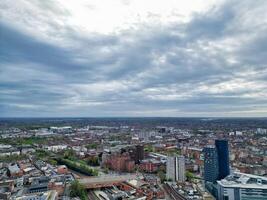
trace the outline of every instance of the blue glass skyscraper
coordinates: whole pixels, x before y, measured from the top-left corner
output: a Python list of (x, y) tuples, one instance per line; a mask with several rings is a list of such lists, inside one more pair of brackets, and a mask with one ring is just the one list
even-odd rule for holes
[(218, 162), (218, 157), (217, 150), (215, 146), (208, 146), (203, 149), (204, 157), (204, 180), (210, 182), (215, 182), (218, 178), (219, 169)]
[(222, 179), (229, 175), (230, 174), (229, 159), (229, 154), (228, 141), (226, 140), (215, 140), (215, 145), (217, 150), (218, 158), (219, 172), (218, 176), (218, 180)]

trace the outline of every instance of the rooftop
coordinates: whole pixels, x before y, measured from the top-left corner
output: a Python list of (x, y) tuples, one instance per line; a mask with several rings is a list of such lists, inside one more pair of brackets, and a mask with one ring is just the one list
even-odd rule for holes
[(17, 164), (13, 164), (15, 165), (10, 165), (8, 168), (11, 174), (12, 173), (16, 173), (20, 172), (20, 169)]
[(241, 173), (237, 172), (233, 174), (226, 177), (226, 178), (216, 182), (220, 185), (224, 187), (229, 187), (248, 188), (252, 188), (267, 189), (267, 177), (260, 176), (249, 174)]
[(80, 182), (83, 184), (99, 184), (109, 182), (118, 182), (122, 181), (121, 182), (129, 180), (136, 179), (136, 175), (119, 175), (121, 176), (115, 175), (104, 175), (106, 176), (94, 177), (80, 179)]

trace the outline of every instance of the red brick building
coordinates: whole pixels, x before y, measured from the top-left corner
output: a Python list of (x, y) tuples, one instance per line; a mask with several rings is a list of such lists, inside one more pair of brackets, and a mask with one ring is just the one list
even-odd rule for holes
[(159, 168), (161, 164), (160, 161), (154, 160), (144, 160), (140, 163), (139, 168), (139, 169), (145, 172), (152, 173), (156, 172)]
[(58, 166), (57, 170), (58, 174), (67, 174), (68, 172), (68, 168), (64, 165), (60, 165), (62, 166)]
[(105, 161), (104, 166), (115, 171), (126, 172), (133, 172), (135, 167), (135, 163), (131, 158), (129, 154), (127, 153), (119, 154), (121, 153), (117, 153), (115, 154), (111, 154)]

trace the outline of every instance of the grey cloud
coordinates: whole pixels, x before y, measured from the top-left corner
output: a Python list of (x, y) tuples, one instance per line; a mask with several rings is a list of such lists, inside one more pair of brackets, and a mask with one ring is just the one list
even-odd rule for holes
[(7, 62), (27, 62), (40, 63), (48, 67), (57, 68), (60, 66), (64, 66), (65, 70), (70, 70), (75, 68), (79, 68), (83, 67), (77, 63), (73, 63), (70, 58), (71, 56), (70, 51), (58, 48), (37, 40), (15, 30), (1, 23), (0, 26), (1, 31), (0, 34), (1, 39), (0, 42), (1, 48), (0, 50), (1, 60)]
[[(15, 81), (10, 77), (6, 77), (0, 80), (0, 116), (65, 116), (111, 116), (144, 115), (168, 116), (209, 115), (228, 116), (232, 113), (236, 116), (246, 113), (254, 116), (267, 114), (259, 111), (259, 107), (267, 108), (266, 65), (267, 61), (266, 46), (267, 25), (263, 23), (261, 29), (254, 30), (254, 34), (246, 34), (246, 31), (251, 31), (251, 24), (242, 23), (242, 29), (235, 27), (240, 21), (240, 15), (239, 10), (243, 12), (251, 6), (249, 1), (235, 2), (228, 1), (220, 7), (213, 8), (207, 13), (194, 15), (190, 22), (183, 24), (178, 22), (164, 27), (140, 25), (138, 30), (124, 30), (119, 33), (107, 35), (95, 34), (84, 35), (76, 29), (67, 26), (61, 27), (60, 36), (67, 45), (54, 45), (50, 42), (37, 39), (5, 23), (0, 23), (0, 68), (0, 72), (10, 76), (12, 69), (20, 73)], [(251, 15), (258, 14), (256, 7), (261, 5), (253, 5), (253, 11)], [(48, 9), (51, 4), (38, 6)], [(238, 46), (230, 41), (240, 42)], [(25, 70), (33, 74), (24, 74)], [(235, 59), (232, 63), (231, 58)]]

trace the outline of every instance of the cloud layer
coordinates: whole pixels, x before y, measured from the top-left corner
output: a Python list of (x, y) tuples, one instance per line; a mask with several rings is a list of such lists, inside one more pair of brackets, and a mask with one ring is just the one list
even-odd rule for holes
[[(0, 117), (87, 116), (241, 116), (267, 116), (267, 1), (227, 1), (205, 5), (197, 1), (199, 5), (187, 11), (188, 5), (184, 5), (184, 11), (176, 1), (171, 1), (174, 6), (160, 8), (160, 1), (156, 1), (159, 7), (152, 6), (151, 11), (146, 4), (141, 13), (134, 13), (143, 5), (138, 1), (115, 1), (116, 5), (106, 5), (109, 1), (103, 1), (101, 6), (92, 1), (80, 1), (73, 5), (66, 5), (59, 1), (51, 1), (31, 0), (17, 1), (16, 5), (7, 0), (2, 0), (0, 6)], [(119, 16), (108, 18), (117, 11)], [(121, 14), (126, 20), (120, 18)], [(95, 18), (86, 19), (91, 16)]]

